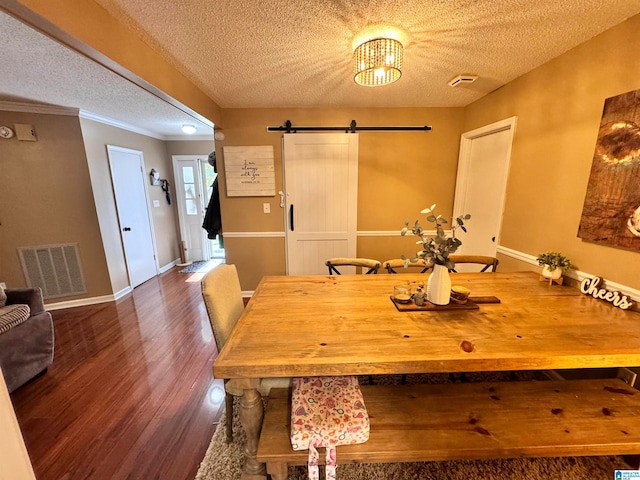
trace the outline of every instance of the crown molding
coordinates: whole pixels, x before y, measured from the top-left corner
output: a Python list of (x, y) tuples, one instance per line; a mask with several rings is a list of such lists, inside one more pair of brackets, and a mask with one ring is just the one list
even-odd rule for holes
[(74, 116), (78, 116), (80, 111), (79, 109), (75, 108), (52, 105), (5, 101), (0, 101), (0, 110), (5, 111), (28, 113)]
[(143, 128), (138, 127), (90, 112), (84, 110), (80, 110), (79, 113), (80, 118), (87, 119), (118, 128), (147, 136), (161, 140), (166, 140), (166, 136)]
[(27, 113), (74, 116), (94, 121), (135, 133), (144, 135), (164, 141), (214, 141), (214, 135), (194, 135), (190, 136), (170, 135), (165, 135), (154, 132), (150, 130), (138, 127), (106, 117), (90, 112), (76, 108), (52, 105), (5, 101), (0, 101), (0, 111)]

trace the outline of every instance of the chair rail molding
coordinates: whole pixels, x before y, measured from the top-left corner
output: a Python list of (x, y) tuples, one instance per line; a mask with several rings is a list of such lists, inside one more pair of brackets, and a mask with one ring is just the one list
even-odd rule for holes
[[(362, 237), (399, 237), (402, 235), (400, 234), (401, 228), (396, 230), (386, 231), (357, 231), (357, 236)], [(435, 236), (437, 231), (433, 230), (424, 230), (424, 233), (429, 236)], [(446, 236), (451, 234), (450, 230), (445, 230)]]
[[(276, 232), (272, 231), (270, 232), (223, 232), (223, 236), (230, 238), (249, 238), (272, 237), (285, 237), (285, 232)], [(362, 237), (400, 237), (400, 229), (395, 230), (367, 231), (357, 231), (357, 236)], [(425, 233), (430, 236), (436, 235), (436, 230), (425, 230)], [(449, 235), (450, 231), (446, 229), (445, 234)]]
[[(504, 255), (538, 267), (537, 257), (532, 255), (502, 246), (497, 246), (496, 252)], [(607, 287), (610, 289), (614, 289), (636, 301), (640, 301), (640, 290), (612, 281), (605, 279)], [(564, 275), (577, 281), (580, 283), (586, 278), (592, 278), (598, 276), (583, 271), (571, 269), (565, 272)]]
[(266, 232), (229, 232), (223, 231), (223, 237), (228, 238), (272, 238), (285, 237), (285, 232), (276, 231)]

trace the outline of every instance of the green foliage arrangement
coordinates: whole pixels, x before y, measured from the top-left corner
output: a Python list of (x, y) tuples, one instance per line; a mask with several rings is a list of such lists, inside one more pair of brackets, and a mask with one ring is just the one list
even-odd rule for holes
[(556, 270), (558, 267), (564, 271), (574, 267), (572, 263), (571, 263), (570, 259), (566, 257), (562, 254), (558, 252), (544, 252), (546, 253), (539, 254), (536, 260), (540, 266), (548, 265), (548, 269), (550, 272)]
[(405, 220), (405, 226), (400, 233), (404, 237), (409, 231), (421, 239), (416, 244), (422, 244), (422, 251), (418, 252), (415, 256), (408, 259), (403, 255), (401, 257), (407, 265), (411, 262), (415, 262), (421, 260), (436, 265), (441, 265), (450, 270), (454, 268), (455, 264), (449, 259), (449, 255), (455, 252), (462, 244), (461, 240), (455, 236), (457, 227), (466, 232), (464, 222), (472, 217), (468, 214), (461, 215), (455, 218), (455, 221), (451, 228), (451, 236), (447, 237), (444, 230), (443, 225), (448, 224), (447, 220), (441, 215), (435, 213), (436, 203), (427, 208), (422, 210), (421, 214), (427, 214), (427, 221), (431, 223), (435, 224), (436, 235), (432, 237), (425, 233), (418, 220), (416, 220), (413, 226), (409, 228), (409, 220)]

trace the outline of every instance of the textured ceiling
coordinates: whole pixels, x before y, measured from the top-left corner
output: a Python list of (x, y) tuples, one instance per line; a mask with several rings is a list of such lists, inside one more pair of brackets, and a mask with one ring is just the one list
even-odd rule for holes
[(197, 126), (197, 135), (212, 135), (212, 128), (201, 123), (185, 113), (103, 67), (28, 27), (0, 11), (0, 100), (25, 103), (39, 103), (81, 109), (83, 113), (100, 116), (103, 120), (134, 127), (141, 131), (161, 138), (174, 136), (182, 137), (181, 126), (186, 123)]
[[(353, 107), (438, 106), (463, 106), (640, 12), (640, 0), (360, 0), (106, 0), (95, 0), (108, 11), (140, 34), (142, 38), (224, 108), (349, 106)], [(175, 135), (182, 122), (200, 125), (191, 117), (109, 71), (37, 33), (0, 12), (0, 98), (41, 102), (73, 107), (167, 135)], [(376, 24), (401, 28), (405, 45), (403, 76), (396, 84), (374, 88), (359, 87), (352, 81), (352, 45), (363, 31), (375, 31)], [(446, 83), (460, 73), (480, 75), (475, 83), (451, 89)]]
[[(107, 10), (137, 30), (144, 39), (163, 54), (222, 107), (277, 107), (356, 106), (360, 107), (423, 106), (464, 106), (640, 11), (640, 0), (305, 0), (301, 1), (281, 0), (96, 0)], [(405, 46), (403, 76), (397, 83), (383, 87), (371, 88), (357, 86), (352, 79), (352, 40), (362, 30), (378, 23), (398, 27), (409, 36)], [(481, 79), (466, 88), (450, 88), (446, 82), (460, 73), (477, 74)]]

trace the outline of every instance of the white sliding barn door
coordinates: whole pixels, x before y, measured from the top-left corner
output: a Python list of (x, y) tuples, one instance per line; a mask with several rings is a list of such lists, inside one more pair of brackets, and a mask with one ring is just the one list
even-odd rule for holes
[(358, 134), (318, 134), (284, 134), (283, 139), (283, 160), (284, 170), (287, 261), (287, 271), (288, 275), (327, 274), (326, 259), (333, 257), (356, 257), (357, 213)]
[[(512, 143), (517, 118), (513, 117), (463, 134), (461, 140), (454, 208), (454, 216), (466, 213), (471, 214), (471, 219), (465, 223), (468, 233), (457, 231), (463, 244), (457, 253), (471, 255), (483, 255), (495, 257), (499, 239), (503, 214)], [(461, 266), (457, 271), (477, 271), (477, 267)]]

